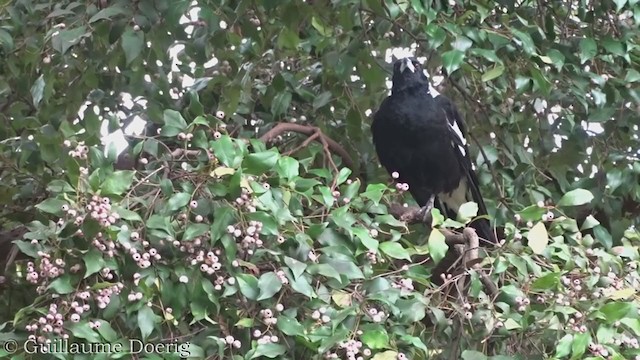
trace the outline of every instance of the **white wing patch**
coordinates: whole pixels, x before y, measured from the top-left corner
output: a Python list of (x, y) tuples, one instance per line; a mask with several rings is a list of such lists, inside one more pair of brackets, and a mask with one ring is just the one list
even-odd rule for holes
[(440, 93), (434, 88), (430, 82), (429, 83), (429, 94), (434, 98), (440, 95)]
[(466, 145), (467, 143), (465, 138), (462, 133), (461, 129), (459, 127), (457, 122), (453, 120), (453, 124), (452, 124), (447, 117), (447, 121), (449, 125), (460, 141), (463, 145), (464, 146), (458, 145), (460, 144), (452, 140), (452, 146), (456, 147), (456, 145), (463, 156), (466, 156)]
[(468, 186), (467, 185), (467, 178), (462, 178), (459, 183), (458, 187), (449, 193), (442, 193), (437, 196), (444, 204), (448, 208), (456, 212), (456, 213), (462, 204), (468, 202), (467, 197)]

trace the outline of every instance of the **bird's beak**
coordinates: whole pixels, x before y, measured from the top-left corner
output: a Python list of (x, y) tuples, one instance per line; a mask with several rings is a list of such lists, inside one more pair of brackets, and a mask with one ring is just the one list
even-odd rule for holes
[(400, 66), (400, 72), (403, 73), (405, 69), (409, 69), (412, 73), (415, 72), (415, 68), (411, 60), (407, 58), (403, 60)]

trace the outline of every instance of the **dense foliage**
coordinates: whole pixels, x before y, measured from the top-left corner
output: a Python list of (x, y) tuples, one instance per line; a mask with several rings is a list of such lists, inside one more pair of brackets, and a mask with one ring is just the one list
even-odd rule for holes
[[(157, 346), (138, 358), (232, 358), (457, 359), (582, 358), (631, 359), (640, 357), (639, 264), (640, 164), (640, 43), (640, 4), (637, 0), (595, 1), (436, 1), (404, 0), (264, 1), (104, 0), (91, 2), (0, 0), (0, 179), (2, 274), (0, 286), (0, 356), (13, 351), (5, 345), (56, 342), (118, 344), (131, 351), (129, 338)], [(462, 298), (448, 298), (428, 280), (433, 267), (447, 252), (446, 235), (475, 216), (472, 204), (460, 219), (444, 219), (436, 213), (431, 224), (409, 224), (390, 214), (391, 205), (412, 202), (378, 165), (369, 134), (370, 115), (388, 92), (390, 49), (400, 46), (424, 58), (437, 88), (457, 102), (472, 133), (471, 146), (488, 207), (505, 240), (467, 271), (470, 287)], [(124, 152), (103, 136), (123, 132), (127, 133)], [(482, 281), (484, 275), (500, 288), (494, 297)], [(20, 347), (14, 358), (39, 358)], [(57, 358), (97, 358), (89, 355), (57, 354)], [(98, 358), (130, 358), (119, 351)]]

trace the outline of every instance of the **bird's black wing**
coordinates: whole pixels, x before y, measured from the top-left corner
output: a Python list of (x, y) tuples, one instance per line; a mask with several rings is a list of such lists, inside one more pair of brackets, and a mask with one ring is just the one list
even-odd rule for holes
[[(450, 217), (456, 213), (462, 201), (474, 201), (478, 206), (478, 216), (489, 214), (479, 189), (479, 182), (473, 168), (468, 149), (468, 145), (466, 139), (466, 128), (463, 120), (455, 105), (451, 100), (441, 94), (434, 98), (438, 106), (445, 114), (449, 127), (449, 136), (451, 140), (451, 145), (455, 148), (455, 152), (458, 162), (462, 168), (465, 176), (460, 182), (459, 189), (460, 193), (457, 199), (448, 200), (456, 196), (449, 197), (440, 195), (437, 201), (439, 204), (439, 208), (443, 209)], [(480, 237), (491, 242), (495, 242), (495, 237), (487, 219), (477, 219), (470, 224), (477, 232)], [(455, 194), (457, 190), (452, 191)]]

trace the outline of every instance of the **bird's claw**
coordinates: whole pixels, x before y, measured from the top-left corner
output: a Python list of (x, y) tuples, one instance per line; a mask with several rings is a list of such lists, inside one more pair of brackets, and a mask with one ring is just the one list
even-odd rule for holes
[(432, 218), (431, 211), (433, 209), (434, 205), (434, 196), (431, 196), (429, 200), (426, 205), (421, 208), (419, 212), (421, 218), (424, 223), (430, 223)]

